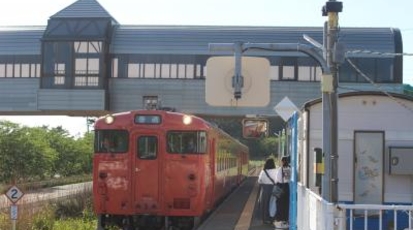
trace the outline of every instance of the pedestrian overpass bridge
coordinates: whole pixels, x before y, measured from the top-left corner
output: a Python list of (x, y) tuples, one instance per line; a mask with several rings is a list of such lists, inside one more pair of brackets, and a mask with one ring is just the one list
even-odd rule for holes
[[(241, 107), (234, 103), (229, 106), (216, 106), (206, 103), (206, 83), (208, 78), (207, 63), (211, 57), (234, 55), (228, 52), (212, 52), (209, 48), (210, 43), (232, 43), (237, 42), (267, 44), (302, 43), (304, 34), (321, 44), (323, 43), (323, 27), (272, 27), (250, 26), (163, 26), (121, 25), (95, 0), (79, 0), (51, 16), (46, 26), (0, 27), (0, 115), (49, 115), (96, 116), (119, 111), (147, 108), (157, 103), (164, 107), (171, 107), (183, 112), (200, 115), (223, 116), (244, 116), (249, 113), (266, 116), (276, 116), (274, 108), (283, 98), (288, 97), (297, 107), (301, 107), (306, 101), (321, 97), (320, 81), (321, 77), (321, 69), (317, 61), (305, 54), (296, 51), (286, 52), (278, 52), (270, 50), (259, 50), (244, 52), (242, 56), (251, 56), (265, 58), (269, 63), (269, 99), (266, 105)], [(390, 56), (380, 55), (384, 53), (403, 53), (401, 34), (397, 28), (340, 28), (340, 39), (349, 51), (346, 57), (357, 65), (358, 71), (346, 62), (339, 67), (339, 92), (373, 90), (379, 90), (362, 76), (366, 72), (372, 81), (380, 86), (380, 90), (398, 93), (403, 93), (403, 56), (398, 55)], [(376, 52), (357, 52), (361, 48)]]

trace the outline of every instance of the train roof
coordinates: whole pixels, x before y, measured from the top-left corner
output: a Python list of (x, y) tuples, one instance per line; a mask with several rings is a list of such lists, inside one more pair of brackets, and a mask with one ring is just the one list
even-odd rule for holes
[[(372, 91), (353, 91), (355, 92), (350, 92), (342, 93), (338, 94), (338, 98), (352, 97), (359, 96), (376, 96), (391, 97), (398, 98), (406, 100), (411, 101), (413, 102), (413, 97), (403, 94), (394, 93), (390, 92)], [(322, 98), (316, 98), (318, 99), (311, 100), (305, 103), (304, 102), (303, 109), (305, 110), (314, 105), (322, 102)]]

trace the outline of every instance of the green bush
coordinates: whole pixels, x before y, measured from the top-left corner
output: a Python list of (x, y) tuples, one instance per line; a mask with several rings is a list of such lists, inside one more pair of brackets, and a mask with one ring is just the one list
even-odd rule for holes
[(95, 220), (91, 221), (85, 221), (82, 219), (68, 219), (56, 221), (54, 225), (54, 230), (72, 230), (76, 229), (77, 230), (95, 230), (97, 225), (97, 222), (95, 217)]
[(0, 229), (11, 229), (10, 217), (9, 217), (8, 213), (4, 212), (5, 213), (0, 212)]
[(53, 228), (55, 221), (53, 210), (50, 208), (44, 208), (46, 209), (42, 209), (34, 214), (33, 218), (32, 230), (52, 230), (55, 228)]

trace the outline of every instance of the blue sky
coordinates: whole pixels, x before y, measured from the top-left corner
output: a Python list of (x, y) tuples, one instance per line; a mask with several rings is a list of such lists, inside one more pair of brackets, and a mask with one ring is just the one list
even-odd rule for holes
[[(97, 0), (120, 24), (149, 25), (241, 25), (264, 26), (322, 26), (327, 18), (321, 15), (321, 9), (327, 0), (257, 0), (253, 1), (239, 0), (209, 0), (205, 1), (183, 0)], [(404, 53), (413, 53), (413, 31), (412, 16), (410, 10), (413, 6), (413, 1), (409, 0), (343, 0), (343, 11), (339, 15), (339, 23), (341, 27), (392, 27), (400, 29), (402, 33)], [(0, 26), (25, 25), (46, 25), (49, 17), (66, 7), (75, 2), (75, 0), (14, 0), (3, 3), (0, 9)], [(413, 85), (413, 56), (404, 56), (404, 83)], [(58, 122), (67, 121), (73, 124), (67, 127), (74, 127), (73, 123), (80, 125), (71, 132), (78, 130), (86, 131), (85, 118), (60, 118)], [(39, 119), (40, 124), (46, 119)], [(34, 118), (27, 119), (32, 123)], [(26, 124), (21, 118), (19, 120)]]

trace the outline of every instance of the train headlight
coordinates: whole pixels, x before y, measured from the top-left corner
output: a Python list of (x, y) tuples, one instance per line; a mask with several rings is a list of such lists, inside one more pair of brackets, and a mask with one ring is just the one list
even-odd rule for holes
[(192, 123), (192, 117), (188, 115), (184, 115), (183, 119), (183, 123), (186, 125), (188, 125)]
[(113, 116), (108, 114), (108, 115), (105, 116), (104, 120), (106, 124), (112, 124), (114, 121), (114, 117)]

